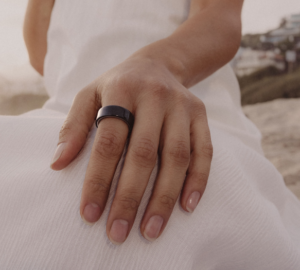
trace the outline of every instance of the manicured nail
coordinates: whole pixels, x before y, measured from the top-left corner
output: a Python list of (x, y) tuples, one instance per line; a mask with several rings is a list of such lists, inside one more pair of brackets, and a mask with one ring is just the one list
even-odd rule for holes
[(61, 156), (64, 149), (65, 149), (66, 143), (60, 143), (57, 147), (53, 157), (51, 165), (55, 163), (60, 157)]
[(100, 217), (101, 213), (100, 208), (97, 204), (93, 203), (89, 203), (91, 204), (86, 205), (83, 212), (83, 216), (82, 217), (84, 222), (90, 225), (93, 225)]
[(145, 228), (145, 238), (150, 241), (154, 241), (157, 237), (159, 235), (163, 222), (163, 218), (160, 216), (156, 215), (154, 216), (153, 216), (149, 219), (147, 224)]
[(114, 221), (111, 228), (109, 237), (112, 243), (116, 244), (120, 244), (124, 242), (126, 238), (128, 229), (128, 223), (126, 220), (118, 219), (119, 220), (114, 220)]
[(186, 207), (189, 212), (192, 213), (195, 209), (199, 201), (200, 197), (200, 193), (196, 191), (192, 193), (187, 201)]

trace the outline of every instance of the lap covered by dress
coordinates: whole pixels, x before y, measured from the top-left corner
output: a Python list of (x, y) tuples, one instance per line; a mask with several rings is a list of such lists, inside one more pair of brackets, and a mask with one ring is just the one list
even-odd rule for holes
[(117, 247), (108, 240), (106, 233), (106, 222), (126, 152), (121, 159), (114, 177), (107, 205), (101, 218), (92, 226), (85, 224), (80, 217), (79, 210), (82, 187), (96, 131), (93, 126), (84, 147), (75, 160), (66, 168), (61, 171), (50, 170), (51, 159), (56, 147), (59, 132), (73, 99), (78, 91), (104, 72), (121, 62), (139, 48), (171, 34), (187, 17), (189, 0), (154, 0), (150, 1), (132, 0), (124, 1), (118, 0), (102, 1), (56, 0), (48, 33), (48, 44), (44, 70), (45, 82), (50, 98), (42, 109), (32, 111), (19, 116), (0, 116), (0, 162), (1, 166), (0, 181), (0, 269), (156, 269), (251, 270), (255, 269), (290, 270), (300, 269), (300, 201), (286, 188), (282, 177), (271, 163), (264, 157), (260, 144), (261, 135), (255, 126), (246, 118), (241, 109), (239, 87), (231, 68), (227, 65), (189, 90), (204, 102), (206, 107), (214, 152), (207, 188), (198, 206), (192, 214), (185, 212), (177, 201), (169, 221), (162, 235), (153, 244), (144, 239), (139, 230), (139, 225), (150, 195), (157, 173), (159, 160), (153, 171), (143, 198), (133, 227), (126, 241)]
[(207, 188), (198, 206), (192, 214), (186, 213), (177, 202), (168, 224), (160, 238), (151, 243), (142, 237), (139, 230), (139, 225), (153, 186), (157, 171), (157, 165), (153, 171), (138, 212), (136, 220), (127, 240), (121, 246), (116, 246), (110, 242), (106, 235), (106, 222), (110, 206), (121, 170), (124, 158), (120, 160), (113, 182), (107, 205), (101, 219), (91, 227), (81, 220), (79, 209), (82, 186), (95, 134), (96, 128), (92, 129), (85, 146), (78, 156), (66, 169), (57, 172), (50, 169), (50, 161), (57, 142), (57, 136), (65, 118), (64, 114), (42, 109), (16, 117), (0, 117), (1, 132), (0, 153), (1, 172), (0, 181), (0, 211), (1, 215), (0, 230), (0, 269), (223, 269), (300, 269), (300, 204), (296, 197), (285, 187), (283, 180), (272, 164), (267, 161), (262, 155), (248, 146), (235, 136), (217, 126), (213, 121), (209, 123), (214, 147), (214, 154)]

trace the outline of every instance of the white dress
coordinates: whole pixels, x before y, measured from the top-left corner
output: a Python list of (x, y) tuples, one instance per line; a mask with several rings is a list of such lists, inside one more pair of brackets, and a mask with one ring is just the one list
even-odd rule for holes
[(56, 0), (48, 34), (48, 50), (45, 62), (45, 80), (50, 99), (43, 108), (18, 116), (0, 116), (0, 269), (140, 269), (146, 269), (257, 270), (263, 269), (278, 270), (300, 270), (300, 201), (286, 188), (281, 176), (274, 167), (263, 155), (260, 144), (260, 133), (244, 115), (241, 109), (238, 84), (231, 68), (227, 65), (205, 80), (189, 89), (206, 104), (214, 151), (214, 155), (207, 187), (202, 199), (193, 214), (185, 213), (177, 202), (168, 224), (160, 238), (152, 243), (147, 242), (139, 233), (139, 224), (150, 194), (158, 167), (154, 169), (130, 235), (124, 244), (115, 247), (107, 238), (105, 227), (109, 209), (122, 165), (122, 159), (115, 174), (108, 204), (100, 220), (94, 226), (88, 226), (80, 218), (79, 207), (83, 182), (96, 129), (92, 129), (84, 149), (74, 161), (64, 170), (58, 172), (50, 170), (50, 162), (58, 140), (58, 134), (76, 93), (99, 75), (121, 62), (138, 49), (146, 45), (169, 35), (188, 17), (189, 0)]

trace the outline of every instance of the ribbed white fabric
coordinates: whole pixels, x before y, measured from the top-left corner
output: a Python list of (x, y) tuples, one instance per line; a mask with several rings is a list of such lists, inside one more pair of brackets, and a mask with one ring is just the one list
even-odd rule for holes
[(76, 159), (65, 169), (59, 172), (52, 171), (49, 166), (57, 141), (59, 132), (75, 94), (92, 80), (127, 57), (141, 47), (171, 34), (186, 18), (189, 0), (154, 0), (150, 1), (132, 0), (87, 1), (73, 0), (56, 0), (48, 35), (48, 49), (45, 67), (45, 80), (51, 98), (43, 109), (33, 111), (17, 117), (0, 117), (0, 162), (1, 166), (0, 183), (0, 269), (153, 269), (254, 270), (262, 269), (279, 270), (300, 270), (300, 202), (285, 186), (283, 180), (272, 164), (264, 158), (260, 145), (260, 133), (242, 113), (238, 85), (230, 68), (226, 66), (189, 90), (203, 100), (206, 105), (214, 149), (214, 155), (207, 189), (194, 213), (190, 214), (183, 211), (177, 202), (166, 229), (160, 238), (152, 243), (147, 242), (139, 233), (139, 224), (148, 200), (157, 171), (157, 165), (153, 171), (132, 230), (126, 242), (120, 246), (112, 245), (106, 235), (105, 227), (109, 209), (121, 170), (124, 156), (117, 168), (107, 206), (101, 219), (91, 227), (82, 222), (79, 213), (79, 205), (84, 177), (96, 129), (92, 129), (85, 146)]

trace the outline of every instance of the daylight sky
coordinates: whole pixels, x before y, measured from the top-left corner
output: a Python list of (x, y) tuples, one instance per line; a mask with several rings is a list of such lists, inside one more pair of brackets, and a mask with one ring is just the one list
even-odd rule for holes
[(300, 0), (244, 0), (244, 4), (242, 16), (243, 26), (243, 34), (250, 33), (257, 33), (264, 32), (268, 30), (273, 29), (279, 25), (280, 19), (284, 16), (294, 13), (300, 13)]

